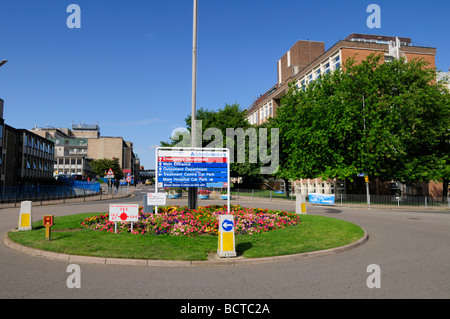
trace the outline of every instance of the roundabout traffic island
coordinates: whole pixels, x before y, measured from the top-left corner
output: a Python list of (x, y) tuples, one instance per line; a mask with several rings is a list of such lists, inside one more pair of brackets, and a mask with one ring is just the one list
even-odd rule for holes
[[(110, 222), (108, 213), (93, 213), (55, 217), (51, 242), (45, 239), (45, 231), (42, 221), (34, 222), (32, 231), (10, 231), (3, 240), (9, 247), (32, 255), (62, 260), (70, 262), (83, 262), (109, 264), (150, 266), (188, 266), (233, 265), (264, 263), (309, 258), (337, 253), (356, 247), (364, 243), (368, 238), (366, 231), (355, 224), (333, 218), (314, 215), (299, 215), (285, 211), (243, 207), (236, 205), (231, 205), (229, 214), (226, 206), (215, 205), (199, 207), (195, 210), (177, 206), (158, 207), (158, 214), (144, 213), (139, 208), (139, 219), (132, 224), (128, 222), (116, 226), (114, 222)], [(234, 218), (235, 227), (234, 231), (237, 257), (220, 259), (217, 253), (219, 227), (218, 222), (220, 215), (231, 214)]]

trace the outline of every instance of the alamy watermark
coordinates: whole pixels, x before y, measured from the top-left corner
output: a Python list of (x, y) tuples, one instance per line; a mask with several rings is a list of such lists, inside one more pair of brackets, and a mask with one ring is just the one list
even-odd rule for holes
[(67, 267), (66, 272), (71, 273), (67, 279), (66, 284), (69, 289), (77, 288), (81, 288), (81, 269), (79, 265), (75, 264), (72, 264)]
[(366, 21), (367, 27), (371, 29), (376, 28), (381, 28), (381, 9), (379, 5), (375, 4), (370, 4), (367, 8), (366, 13), (371, 13), (367, 19)]
[(75, 4), (71, 4), (67, 7), (66, 11), (67, 13), (71, 13), (67, 18), (66, 23), (67, 27), (71, 29), (76, 28), (81, 28), (81, 9), (79, 5)]
[(367, 287), (371, 289), (376, 288), (381, 288), (381, 269), (379, 265), (375, 264), (372, 264), (367, 267), (367, 273), (371, 273), (368, 277), (366, 281), (366, 283)]
[[(270, 129), (270, 133), (267, 128), (258, 128), (250, 127), (245, 130), (242, 128), (226, 128), (225, 137), (225, 147), (230, 150), (230, 163), (241, 163), (239, 164), (249, 163), (254, 164), (259, 162), (264, 165), (260, 168), (260, 174), (273, 174), (277, 172), (279, 165), (279, 128), (274, 128)], [(210, 143), (205, 148), (222, 148), (224, 144), (224, 137), (222, 131), (217, 128), (208, 128), (202, 135), (202, 120), (196, 120), (196, 137), (195, 144), (200, 147), (205, 141)], [(172, 139), (179, 141), (171, 147), (177, 148), (191, 147), (191, 133), (185, 129), (182, 130), (175, 130), (172, 134)]]

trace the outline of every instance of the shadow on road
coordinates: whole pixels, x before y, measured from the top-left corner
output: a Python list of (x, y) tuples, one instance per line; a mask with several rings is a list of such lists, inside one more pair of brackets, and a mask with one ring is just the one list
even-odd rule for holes
[(327, 208), (323, 211), (325, 211), (325, 213), (334, 214), (338, 214), (342, 212), (343, 211), (338, 209), (332, 208)]

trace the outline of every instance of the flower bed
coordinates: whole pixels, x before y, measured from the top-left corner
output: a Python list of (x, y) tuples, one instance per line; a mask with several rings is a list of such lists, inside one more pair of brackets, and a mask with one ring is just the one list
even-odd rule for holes
[[(218, 231), (218, 215), (227, 214), (226, 206), (211, 206), (199, 207), (195, 210), (191, 210), (185, 207), (172, 206), (162, 207), (158, 207), (158, 214), (144, 214), (141, 207), (139, 213), (139, 222), (134, 222), (132, 233), (137, 234), (164, 235), (182, 235), (186, 236), (209, 235), (217, 235)], [(246, 208), (236, 205), (232, 205), (231, 213), (235, 219), (235, 234), (248, 234), (250, 235), (298, 224), (300, 223), (299, 216), (295, 214), (283, 211), (254, 208)], [(109, 214), (103, 214), (83, 220), (82, 225), (90, 229), (115, 233), (115, 229), (114, 222), (109, 222)], [(119, 223), (117, 229), (117, 233), (126, 233), (131, 231), (131, 223)]]

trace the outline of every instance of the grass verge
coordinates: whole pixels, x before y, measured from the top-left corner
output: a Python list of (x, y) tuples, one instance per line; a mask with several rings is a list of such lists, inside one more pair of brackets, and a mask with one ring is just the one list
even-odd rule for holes
[[(208, 252), (216, 252), (218, 238), (214, 236), (201, 236), (193, 237), (158, 235), (114, 234), (82, 228), (81, 223), (85, 218), (101, 214), (99, 213), (89, 213), (55, 218), (55, 224), (52, 228), (51, 241), (45, 241), (45, 229), (42, 225), (42, 221), (34, 222), (32, 231), (18, 232), (13, 231), (8, 233), (9, 238), (17, 243), (38, 249), (73, 255), (156, 260), (207, 260)], [(365, 232), (358, 226), (348, 222), (328, 217), (309, 215), (301, 215), (301, 224), (253, 235), (236, 235), (236, 251), (247, 258), (268, 257), (301, 253), (333, 248), (343, 246), (356, 241), (362, 237)]]

